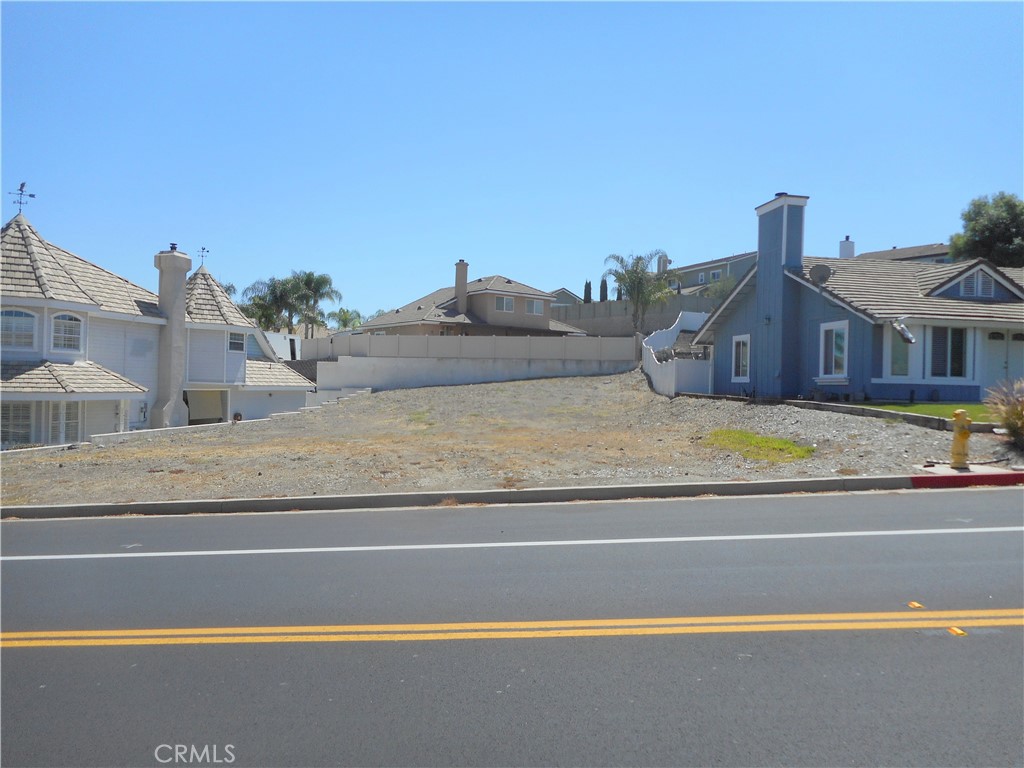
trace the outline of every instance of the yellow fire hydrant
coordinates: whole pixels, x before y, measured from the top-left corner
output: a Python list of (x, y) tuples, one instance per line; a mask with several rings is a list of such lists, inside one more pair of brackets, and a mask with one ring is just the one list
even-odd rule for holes
[(969, 469), (968, 460), (968, 440), (970, 436), (970, 425), (972, 421), (965, 410), (959, 409), (953, 413), (953, 437), (951, 451), (951, 461), (950, 465), (952, 469)]

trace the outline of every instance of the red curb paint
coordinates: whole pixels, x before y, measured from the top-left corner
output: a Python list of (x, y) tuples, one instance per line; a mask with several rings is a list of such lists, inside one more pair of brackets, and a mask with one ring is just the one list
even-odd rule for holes
[(910, 478), (913, 488), (917, 489), (938, 488), (960, 488), (974, 486), (1008, 486), (1024, 484), (1024, 472), (1008, 472), (1006, 473), (979, 473), (952, 475), (915, 475)]

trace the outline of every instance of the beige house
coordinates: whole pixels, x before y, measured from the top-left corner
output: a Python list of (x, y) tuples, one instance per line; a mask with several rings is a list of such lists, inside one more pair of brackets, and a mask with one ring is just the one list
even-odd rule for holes
[(585, 335), (584, 331), (552, 318), (551, 306), (556, 300), (554, 295), (501, 276), (490, 276), (468, 281), (468, 263), (460, 259), (455, 266), (455, 285), (437, 290), (419, 299), (360, 325), (359, 332), (384, 335), (499, 336), (548, 336)]
[(4, 448), (38, 444), (64, 444), (90, 440), (92, 435), (150, 428), (255, 418), (303, 407), (312, 383), (280, 362), (261, 331), (232, 303), (216, 280), (202, 267), (186, 279), (192, 260), (174, 248), (158, 253), (153, 261), (159, 273), (160, 294), (154, 294), (50, 242), (46, 242), (20, 212), (2, 229), (0, 256), (0, 442)]

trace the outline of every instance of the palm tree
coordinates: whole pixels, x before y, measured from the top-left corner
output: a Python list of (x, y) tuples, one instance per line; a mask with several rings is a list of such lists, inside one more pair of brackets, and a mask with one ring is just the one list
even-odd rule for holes
[(624, 298), (632, 303), (632, 321), (635, 332), (640, 332), (646, 312), (651, 305), (665, 302), (673, 293), (668, 285), (666, 275), (653, 273), (650, 268), (653, 261), (666, 254), (661, 250), (656, 250), (644, 255), (631, 255), (627, 258), (614, 254), (608, 256), (605, 261), (606, 265), (611, 265), (604, 274), (604, 278), (613, 277)]
[(327, 320), (331, 321), (338, 330), (353, 329), (358, 327), (362, 324), (363, 318), (361, 314), (358, 310), (352, 309), (340, 308), (339, 310), (327, 313)]
[(334, 286), (331, 276), (324, 274), (317, 274), (311, 271), (293, 271), (289, 280), (293, 282), (298, 300), (299, 314), (306, 328), (305, 338), (312, 338), (312, 328), (316, 325), (323, 325), (325, 321), (325, 314), (320, 305), (322, 301), (341, 301), (343, 295)]
[(248, 313), (265, 330), (276, 330), (283, 326), (287, 327), (288, 333), (294, 333), (296, 317), (301, 315), (303, 303), (297, 282), (290, 278), (281, 279), (272, 277), (267, 280), (258, 280), (245, 289), (242, 296), (248, 300), (253, 311)]

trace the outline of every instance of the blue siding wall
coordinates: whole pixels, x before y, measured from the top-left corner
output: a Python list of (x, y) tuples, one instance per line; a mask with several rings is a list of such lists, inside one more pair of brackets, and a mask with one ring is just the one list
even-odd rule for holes
[[(713, 362), (714, 368), (714, 391), (718, 394), (724, 394), (740, 396), (752, 396), (754, 392), (758, 362), (755, 352), (758, 345), (762, 343), (758, 340), (755, 320), (757, 307), (754, 295), (749, 295), (746, 300), (735, 304), (725, 322), (715, 333)], [(751, 335), (750, 365), (750, 383), (732, 383), (732, 339), (734, 335), (749, 334)], [(760, 278), (760, 273), (755, 278)]]

